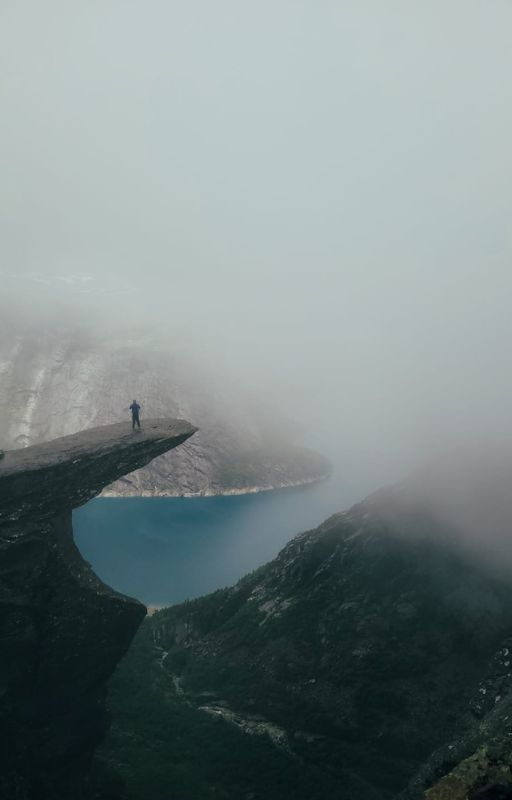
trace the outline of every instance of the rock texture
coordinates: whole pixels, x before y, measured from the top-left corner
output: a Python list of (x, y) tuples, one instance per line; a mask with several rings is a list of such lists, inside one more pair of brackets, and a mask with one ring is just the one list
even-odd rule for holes
[(0, 346), (0, 447), (21, 447), (47, 441), (91, 427), (130, 419), (128, 407), (134, 397), (142, 404), (142, 417), (182, 417), (194, 420), (201, 430), (190, 442), (175, 452), (162, 455), (146, 467), (126, 475), (108, 488), (108, 495), (206, 495), (243, 492), (304, 484), (326, 477), (330, 469), (328, 462), (318, 454), (295, 445), (285, 422), (276, 418), (275, 411), (265, 411), (236, 385), (229, 385), (219, 374), (220, 368), (194, 370), (191, 364), (141, 333), (116, 336), (109, 334), (106, 341), (89, 333), (67, 329), (22, 336), (3, 337)]
[(124, 473), (181, 444), (195, 432), (195, 428), (183, 420), (147, 420), (143, 432), (132, 433), (129, 423), (96, 428), (46, 444), (6, 453), (0, 464), (0, 742), (0, 797), (16, 800), (64, 800), (88, 796), (87, 777), (91, 756), (107, 725), (104, 702), (107, 681), (129, 644), (147, 610), (140, 603), (113, 591), (97, 578), (74, 546), (70, 512)]
[[(500, 562), (510, 513), (512, 471), (501, 473), (511, 459), (480, 456), (482, 472), (475, 461), (438, 464), (394, 488), (383, 490), (346, 512), (333, 516), (317, 529), (299, 535), (271, 562), (230, 589), (155, 614), (143, 626), (138, 646), (152, 649), (169, 676), (168, 686), (176, 685), (188, 702), (231, 719), (259, 722), (282, 732), (282, 740), (294, 756), (323, 767), (332, 778), (331, 797), (342, 796), (348, 800), (383, 800), (394, 797), (426, 762), (431, 767), (408, 796), (423, 800), (423, 791), (463, 759), (486, 748), (489, 773), (507, 778), (512, 711), (496, 715), (511, 688), (512, 587), (508, 573), (501, 573), (489, 555), (497, 547)], [(498, 757), (491, 730), (508, 746)], [(486, 552), (475, 559), (478, 531)], [(431, 756), (444, 744), (443, 756)], [(452, 795), (432, 794), (430, 800)], [(455, 750), (453, 741), (464, 742)]]
[(427, 759), (398, 800), (495, 800), (509, 800), (512, 795), (512, 637), (504, 639), (491, 659), (468, 704), (459, 717), (455, 734), (440, 747)]

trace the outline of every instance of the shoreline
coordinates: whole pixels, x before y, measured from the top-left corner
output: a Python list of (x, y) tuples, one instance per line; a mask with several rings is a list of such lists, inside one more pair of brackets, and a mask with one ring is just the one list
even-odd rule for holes
[(193, 493), (171, 494), (161, 491), (149, 492), (145, 491), (138, 493), (128, 494), (105, 490), (98, 496), (101, 498), (125, 499), (134, 498), (163, 498), (176, 499), (183, 498), (190, 499), (220, 497), (239, 496), (304, 487), (314, 485), (322, 482), (330, 478), (332, 473), (330, 472), (320, 476), (298, 481), (291, 481), (273, 486), (264, 486), (258, 485), (240, 488), (227, 489), (223, 491), (216, 492), (212, 490), (207, 490)]

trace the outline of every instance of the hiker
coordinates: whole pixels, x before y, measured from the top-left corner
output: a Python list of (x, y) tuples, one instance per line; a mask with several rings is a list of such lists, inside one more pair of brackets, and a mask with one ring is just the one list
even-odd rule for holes
[(130, 407), (132, 414), (132, 430), (134, 430), (137, 423), (138, 429), (140, 429), (140, 421), (139, 416), (140, 406), (135, 399)]

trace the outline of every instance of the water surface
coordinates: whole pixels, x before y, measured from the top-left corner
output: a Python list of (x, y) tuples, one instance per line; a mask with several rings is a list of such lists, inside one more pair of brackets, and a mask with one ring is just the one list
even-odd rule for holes
[(97, 498), (73, 513), (76, 542), (82, 553), (102, 580), (116, 589), (137, 598), (150, 605), (168, 605), (201, 595), (236, 582), (239, 578), (274, 557), (295, 534), (316, 526), (332, 513), (344, 507), (343, 499), (329, 480), (318, 485), (239, 496), (203, 498)]

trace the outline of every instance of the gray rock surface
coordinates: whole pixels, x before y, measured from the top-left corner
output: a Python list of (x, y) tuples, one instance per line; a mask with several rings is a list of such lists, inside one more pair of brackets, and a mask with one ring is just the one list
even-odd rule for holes
[(133, 431), (130, 423), (118, 423), (59, 438), (48, 444), (42, 444), (7, 452), (0, 465), (0, 522), (17, 520), (37, 514), (39, 519), (49, 514), (74, 508), (86, 502), (100, 492), (112, 479), (123, 475), (135, 466), (144, 465), (157, 456), (181, 444), (193, 435), (197, 429), (184, 420), (151, 419), (145, 421), (143, 429)]
[(245, 394), (241, 387), (226, 380), (219, 365), (197, 368), (168, 348), (138, 333), (104, 337), (67, 329), (39, 332), (35, 335), (5, 336), (0, 340), (0, 447), (7, 449), (39, 443), (96, 426), (130, 420), (129, 406), (134, 397), (142, 404), (141, 420), (150, 417), (179, 417), (190, 419), (201, 430), (192, 440), (175, 452), (160, 456), (147, 467), (124, 476), (105, 491), (108, 495), (170, 496), (236, 493), (304, 484), (326, 477), (330, 469), (328, 462), (317, 453), (294, 445), (293, 436), (286, 422)]
[(72, 539), (71, 508), (83, 503), (124, 472), (148, 463), (152, 458), (180, 444), (192, 435), (196, 428), (182, 420), (150, 420), (142, 433), (133, 433), (126, 423), (89, 430), (45, 444), (7, 453), (0, 463), (0, 742), (0, 798), (23, 800), (68, 800), (92, 796), (87, 787), (91, 757), (107, 725), (104, 700), (108, 678), (127, 649), (147, 610), (141, 603), (116, 592), (101, 582), (82, 558)]

